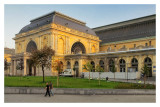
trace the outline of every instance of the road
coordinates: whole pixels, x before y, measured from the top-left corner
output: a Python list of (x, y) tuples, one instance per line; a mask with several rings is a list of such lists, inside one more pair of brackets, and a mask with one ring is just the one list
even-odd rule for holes
[(5, 94), (4, 97), (5, 97), (4, 100), (5, 103), (16, 103), (20, 102), (21, 103), (28, 103), (26, 102), (35, 103), (39, 103), (37, 102), (44, 103), (48, 103), (46, 102), (55, 103), (85, 103), (89, 102), (94, 103), (125, 103), (125, 102), (127, 103), (131, 102), (132, 103), (138, 102), (136, 103), (155, 103), (156, 101), (155, 95), (56, 95), (49, 97), (50, 96), (45, 97), (41, 94)]

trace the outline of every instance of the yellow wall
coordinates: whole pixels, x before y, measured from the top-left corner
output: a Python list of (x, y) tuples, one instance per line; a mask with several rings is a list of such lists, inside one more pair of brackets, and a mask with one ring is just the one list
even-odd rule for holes
[[(40, 32), (36, 34), (33, 34), (29, 36), (25, 36), (31, 32), (27, 32), (23, 35), (23, 34), (22, 34), (16, 35), (15, 42), (15, 51), (16, 55), (18, 53), (26, 52), (27, 45), (32, 39), (37, 45), (38, 49), (40, 49), (45, 46), (45, 45), (50, 46), (56, 51), (56, 54), (71, 54), (71, 50), (72, 46), (75, 42), (80, 42), (85, 46), (86, 52), (87, 53), (98, 52), (99, 50), (99, 41), (100, 41), (98, 37), (96, 36), (87, 34), (77, 31), (73, 32), (76, 34), (73, 34), (71, 33), (72, 29), (59, 25), (54, 24), (50, 24), (56, 27), (57, 26), (59, 27), (48, 30), (44, 32)], [(65, 29), (67, 30), (61, 30), (61, 28)], [(22, 35), (24, 36), (20, 37), (22, 38), (17, 38), (21, 36)], [(37, 29), (33, 30), (31, 31), (37, 31), (35, 30)], [(68, 32), (69, 31), (71, 32)], [(78, 35), (79, 34), (81, 35)]]
[(4, 54), (4, 59), (7, 59), (7, 62), (11, 62), (11, 55), (9, 54)]
[(100, 46), (100, 51), (107, 51), (110, 46), (112, 51), (113, 50), (117, 51), (125, 46), (127, 49), (127, 50), (131, 48), (134, 48), (135, 44), (137, 46), (135, 47), (141, 46), (145, 46), (145, 42), (146, 44), (147, 42), (149, 47), (149, 41), (151, 41), (151, 47), (152, 45), (155, 49), (156, 47), (156, 42), (155, 38), (150, 38), (152, 39), (149, 38), (147, 39), (140, 39), (127, 41), (119, 42), (111, 43), (107, 43)]

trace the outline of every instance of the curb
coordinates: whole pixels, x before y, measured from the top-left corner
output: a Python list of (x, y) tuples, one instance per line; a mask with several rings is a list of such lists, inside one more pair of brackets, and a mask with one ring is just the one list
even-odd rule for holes
[[(53, 91), (54, 94), (72, 95), (154, 95), (156, 94), (156, 90), (148, 89), (88, 89), (72, 88), (54, 88)], [(45, 90), (44, 88), (26, 87), (5, 87), (5, 92), (3, 93), (8, 94), (45, 94)]]

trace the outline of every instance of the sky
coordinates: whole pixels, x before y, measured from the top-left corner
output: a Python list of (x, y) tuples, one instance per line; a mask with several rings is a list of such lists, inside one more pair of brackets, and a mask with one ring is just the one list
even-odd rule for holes
[(87, 5), (81, 4), (83, 5), (77, 4), (68, 5), (66, 4), (64, 5), (60, 4), (54, 5), (50, 4), (40, 5), (23, 5), (17, 4), (19, 5), (13, 4), (5, 4), (4, 9), (4, 42), (4, 46), (7, 47), (11, 48), (15, 48), (15, 43), (13, 39), (12, 38), (16, 36), (14, 35), (19, 33), (19, 32), (24, 26), (29, 24), (31, 20), (38, 17), (51, 12), (53, 11), (57, 11), (71, 17), (75, 18), (84, 22), (86, 22), (87, 27), (93, 28), (106, 25), (115, 23), (128, 20), (145, 16), (149, 15), (156, 14), (156, 6), (153, 4), (112, 4), (114, 5), (108, 4), (98, 4), (94, 5), (90, 4), (91, 5), (85, 4)]

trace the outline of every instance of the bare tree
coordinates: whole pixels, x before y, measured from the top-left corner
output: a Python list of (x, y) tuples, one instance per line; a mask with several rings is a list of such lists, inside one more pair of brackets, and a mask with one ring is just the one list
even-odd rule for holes
[(98, 64), (95, 69), (95, 71), (99, 73), (99, 86), (100, 84), (100, 76), (101, 72), (104, 72), (104, 69)]
[(56, 70), (57, 70), (57, 88), (59, 85), (59, 75), (61, 71), (62, 73), (63, 67), (62, 63), (58, 60), (55, 60), (52, 66), (53, 69)]

